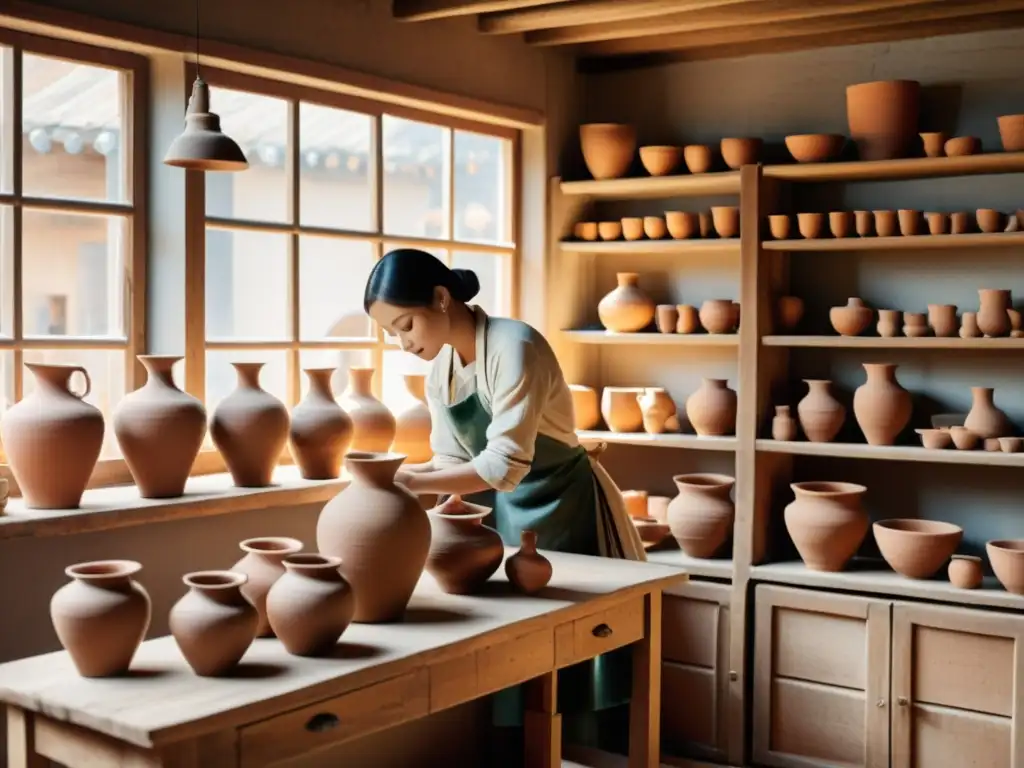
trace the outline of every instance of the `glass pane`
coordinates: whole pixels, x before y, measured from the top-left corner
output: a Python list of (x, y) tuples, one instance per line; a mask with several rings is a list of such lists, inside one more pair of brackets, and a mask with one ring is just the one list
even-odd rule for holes
[[(237, 374), (231, 362), (266, 362), (260, 373), (260, 383), (263, 389), (287, 404), (287, 352), (274, 350), (256, 350), (208, 350), (206, 354), (206, 406), (208, 415), (211, 417), (217, 405), (235, 389), (237, 382)], [(204, 447), (211, 450), (214, 446), (208, 431), (204, 441)]]
[(287, 222), (289, 196), (286, 167), (288, 147), (288, 101), (281, 99), (211, 86), (211, 110), (220, 115), (222, 130), (239, 144), (251, 165), (242, 173), (205, 173), (206, 193), (206, 213), (211, 216), (273, 222)]
[(25, 195), (112, 201), (125, 200), (125, 116), (123, 111), (126, 94), (126, 77), (118, 70), (32, 54), (24, 53), (22, 59), (22, 143), (23, 191)]
[(511, 144), (510, 140), (456, 130), (454, 139), (455, 151), (454, 187), (455, 207), (455, 239), (469, 241), (507, 242), (511, 240)]
[(371, 324), (363, 308), (363, 298), (366, 281), (375, 261), (372, 243), (324, 237), (301, 236), (299, 246), (300, 322), (301, 338), (305, 340), (318, 340), (326, 338), (370, 338)]
[[(14, 356), (12, 351), (0, 351), (0, 414), (13, 404), (14, 400)], [(0, 465), (7, 462), (6, 454), (3, 449), (2, 443), (0, 443)]]
[(290, 338), (289, 281), (288, 255), (289, 236), (283, 234), (206, 228), (206, 330), (208, 339), (251, 340), (286, 340)]
[(13, 78), (13, 49), (5, 46), (0, 46), (0, 192), (11, 192), (13, 187), (13, 140), (16, 134), (13, 123), (12, 102), (14, 97)]
[(399, 350), (385, 350), (384, 355), (382, 394), (384, 403), (394, 411), (404, 405), (409, 398), (403, 377), (408, 374), (428, 374), (432, 363), (424, 360), (412, 354)]
[(490, 316), (511, 316), (511, 255), (457, 251), (452, 254), (451, 268), (469, 269), (475, 272), (480, 284), (480, 291), (477, 296), (471, 303), (481, 306)]
[[(303, 369), (317, 367), (337, 367), (332, 377), (332, 390), (336, 398), (344, 391), (348, 383), (348, 372), (350, 367), (368, 367), (372, 365), (372, 352), (368, 349), (329, 350), (325, 349), (311, 350), (300, 350), (300, 364)], [(301, 393), (304, 397), (309, 387), (308, 378), (303, 372), (301, 386)]]
[(34, 210), (25, 208), (22, 217), (22, 282), (23, 298), (22, 313), (25, 336), (105, 336), (124, 337), (126, 220), (120, 217)]
[[(106, 420), (103, 446), (100, 459), (118, 458), (121, 454), (112, 426), (112, 412), (125, 394), (126, 373), (125, 368), (126, 353), (120, 350), (97, 350), (75, 349), (43, 350), (33, 349), (24, 351), (24, 362), (81, 365), (87, 370), (91, 381), (91, 391), (85, 400), (100, 409)], [(26, 368), (23, 372), (23, 391), (26, 396), (35, 388), (35, 377)], [(71, 378), (71, 387), (79, 393), (83, 385), (80, 375), (76, 374)]]
[(9, 206), (0, 206), (0, 336), (9, 337), (13, 336), (13, 294), (14, 290), (13, 275), (13, 251), (14, 239), (13, 208)]
[(300, 220), (302, 225), (366, 231), (375, 230), (373, 214), (375, 197), (371, 176), (374, 164), (371, 157), (373, 120), (369, 115), (303, 102), (300, 106)]
[(446, 238), (450, 235), (448, 226), (450, 177), (449, 142), (450, 129), (386, 115), (382, 118), (384, 179), (384, 233), (389, 234), (436, 238)]

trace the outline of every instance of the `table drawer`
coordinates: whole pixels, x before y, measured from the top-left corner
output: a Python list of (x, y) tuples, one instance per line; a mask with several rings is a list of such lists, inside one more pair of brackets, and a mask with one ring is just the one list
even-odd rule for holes
[(559, 669), (638, 641), (644, 637), (644, 596), (639, 596), (561, 626), (556, 629), (556, 659)]
[(253, 768), (268, 765), (428, 715), (429, 709), (429, 674), (426, 668), (244, 727), (240, 731), (240, 763), (243, 768)]

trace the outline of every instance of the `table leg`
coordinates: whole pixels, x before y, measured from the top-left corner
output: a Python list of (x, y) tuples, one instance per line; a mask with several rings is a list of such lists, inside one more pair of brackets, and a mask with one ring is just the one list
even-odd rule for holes
[(47, 768), (49, 761), (36, 752), (33, 714), (14, 706), (7, 706), (7, 762), (8, 768)]
[(660, 591), (649, 593), (645, 600), (645, 630), (643, 639), (633, 645), (633, 676), (630, 712), (629, 753), (628, 768), (658, 768), (660, 760), (661, 663), (662, 659), (661, 633), (662, 623), (662, 595)]
[(561, 715), (557, 713), (558, 688), (557, 683), (557, 671), (553, 671), (532, 680), (527, 684), (526, 695), (526, 709), (524, 716), (525, 764), (526, 768), (559, 768), (561, 764), (562, 749), (561, 738), (562, 730)]

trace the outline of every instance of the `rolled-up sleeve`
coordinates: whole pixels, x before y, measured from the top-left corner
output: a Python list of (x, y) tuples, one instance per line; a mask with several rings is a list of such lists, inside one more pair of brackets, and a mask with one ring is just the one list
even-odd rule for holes
[(444, 389), (437, 372), (433, 369), (428, 377), (427, 388), (427, 402), (431, 417), (431, 427), (430, 442), (432, 454), (432, 466), (437, 469), (465, 464), (472, 459), (452, 431), (451, 422), (446, 413)]

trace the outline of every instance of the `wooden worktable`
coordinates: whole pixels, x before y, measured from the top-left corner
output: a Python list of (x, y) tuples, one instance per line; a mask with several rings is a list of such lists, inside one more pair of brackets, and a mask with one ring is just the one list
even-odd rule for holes
[(0, 665), (0, 700), (8, 705), (8, 768), (38, 768), (42, 755), (68, 766), (173, 766), (177, 768), (254, 768), (279, 762), (431, 714), (519, 683), (530, 682), (526, 717), (528, 763), (545, 768), (561, 764), (560, 718), (556, 711), (557, 670), (629, 643), (634, 646), (634, 676), (630, 731), (630, 768), (652, 768), (658, 764), (660, 727), (661, 590), (686, 579), (686, 573), (661, 565), (545, 552), (555, 566), (551, 584), (536, 597), (512, 594), (500, 568), (483, 596), (446, 596), (424, 574), (403, 624), (349, 626), (331, 657), (314, 659), (289, 656), (275, 639), (257, 639), (232, 678), (195, 677), (169, 635), (148, 641), (139, 648), (128, 677), (89, 680), (78, 676), (66, 652), (49, 653)]

